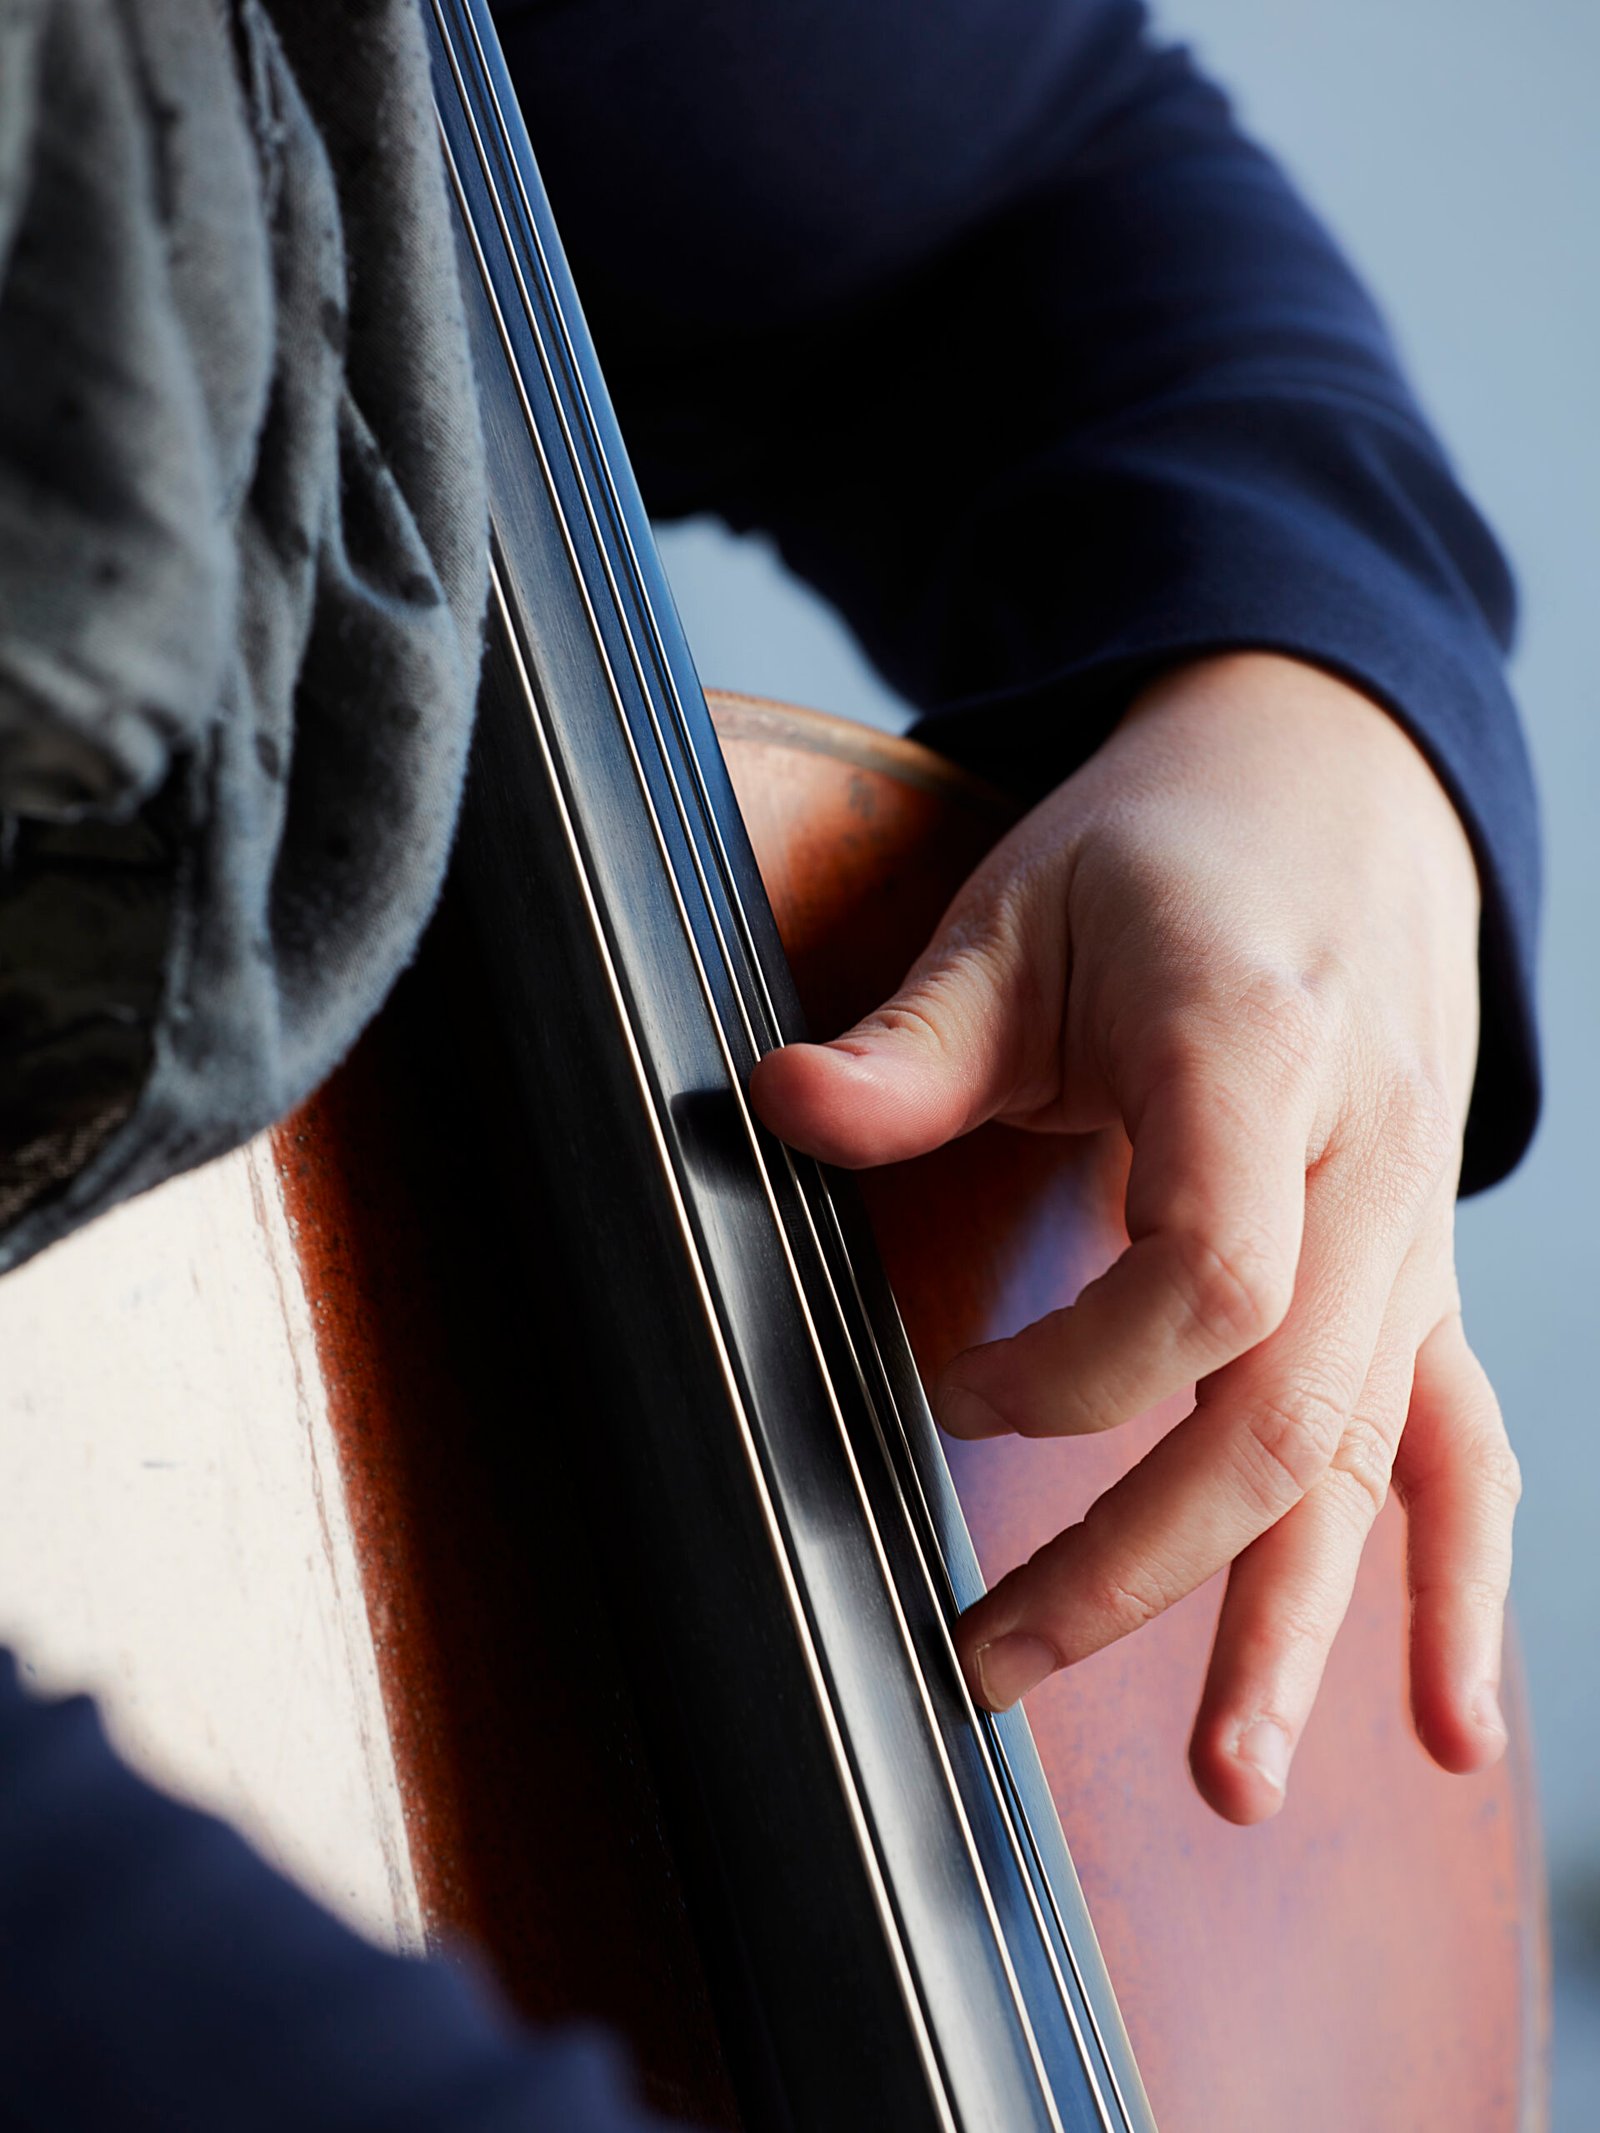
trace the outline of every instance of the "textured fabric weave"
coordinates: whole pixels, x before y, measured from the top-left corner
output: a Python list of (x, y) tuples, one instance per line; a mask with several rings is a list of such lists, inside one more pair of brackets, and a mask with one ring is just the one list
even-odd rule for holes
[(109, 1205), (246, 1138), (316, 1086), (382, 1000), (434, 902), (453, 830), (475, 689), (486, 555), (480, 442), (415, 0), (368, 0), (330, 37), (330, 8), (304, 0), (5, 0), (0, 48), (0, 1267), (17, 1262)]

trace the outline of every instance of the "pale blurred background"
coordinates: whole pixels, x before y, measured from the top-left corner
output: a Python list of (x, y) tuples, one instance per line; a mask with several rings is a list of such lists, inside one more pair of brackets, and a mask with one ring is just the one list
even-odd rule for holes
[[(1542, 984), (1550, 1095), (1540, 1140), (1517, 1176), (1462, 1211), (1461, 1255), (1470, 1327), (1499, 1388), (1526, 1477), (1515, 1591), (1534, 1694), (1558, 1960), (1554, 2133), (1592, 2133), (1600, 2123), (1600, 1441), (1591, 1339), (1600, 1219), (1600, 1134), (1593, 1097), (1600, 1046), (1600, 725), (1588, 631), (1600, 603), (1600, 245), (1600, 7), (1582, 0), (1167, 0), (1158, 13), (1235, 90), (1247, 122), (1292, 168), (1385, 303), (1424, 399), (1515, 562), (1525, 601), (1518, 676), (1547, 817), (1549, 889)], [(668, 530), (663, 549), (703, 679), (900, 726), (905, 717), (828, 614), (782, 574), (763, 549), (702, 524)]]

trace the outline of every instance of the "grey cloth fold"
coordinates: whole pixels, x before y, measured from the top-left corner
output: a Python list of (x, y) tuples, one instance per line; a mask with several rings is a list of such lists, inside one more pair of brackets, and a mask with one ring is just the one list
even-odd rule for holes
[(112, 1204), (243, 1140), (313, 1089), (381, 1002), (433, 906), (449, 849), (475, 695), (486, 558), (482, 451), (416, 0), (0, 0), (0, 1268), (16, 1263)]

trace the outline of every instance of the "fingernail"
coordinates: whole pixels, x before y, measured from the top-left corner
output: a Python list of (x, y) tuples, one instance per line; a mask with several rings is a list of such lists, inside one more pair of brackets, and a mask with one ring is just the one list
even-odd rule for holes
[(940, 1385), (933, 1404), (936, 1420), (951, 1435), (963, 1440), (990, 1437), (1005, 1433), (1006, 1425), (998, 1412), (980, 1395), (961, 1385), (946, 1386)]
[(1506, 1738), (1507, 1730), (1496, 1687), (1492, 1684), (1484, 1684), (1478, 1690), (1471, 1707), (1472, 1722), (1485, 1734), (1499, 1738)]
[(1059, 1660), (1054, 1648), (1043, 1639), (1018, 1631), (978, 1647), (973, 1657), (982, 1704), (992, 1711), (1006, 1710), (1058, 1668)]
[(1292, 1750), (1288, 1734), (1278, 1722), (1263, 1718), (1256, 1721), (1241, 1733), (1235, 1751), (1237, 1759), (1251, 1768), (1280, 1793), (1285, 1792)]

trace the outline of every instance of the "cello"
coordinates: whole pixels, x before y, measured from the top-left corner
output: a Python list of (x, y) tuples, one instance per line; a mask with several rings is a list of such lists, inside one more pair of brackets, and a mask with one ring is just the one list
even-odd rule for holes
[(1404, 1719), (1398, 1515), (1380, 1521), (1284, 1816), (1249, 1834), (1216, 1824), (1188, 1791), (1181, 1748), (1215, 1598), (1202, 1593), (1044, 1691), (1028, 1718), (973, 1710), (948, 1635), (955, 1611), (1113, 1481), (1177, 1415), (1102, 1440), (941, 1448), (921, 1388), (949, 1356), (1066, 1302), (1119, 1248), (1117, 1150), (993, 1129), (852, 1187), (774, 1143), (744, 1099), (749, 1067), (772, 1044), (848, 1022), (896, 981), (962, 877), (1008, 822), (1004, 801), (909, 743), (698, 690), (482, 0), (432, 0), (435, 86), (482, 390), (492, 489), (490, 648), (456, 881), (424, 958), (354, 1060), (274, 1141), (310, 1289), (422, 1904), (434, 1932), (477, 1943), (528, 2014), (598, 2016), (623, 2031), (657, 2102), (705, 2125), (978, 2133), (1521, 2128), (1539, 2123), (1543, 1935), (1524, 1718), (1511, 1696), (1512, 1758), (1472, 1781), (1427, 1767)]

